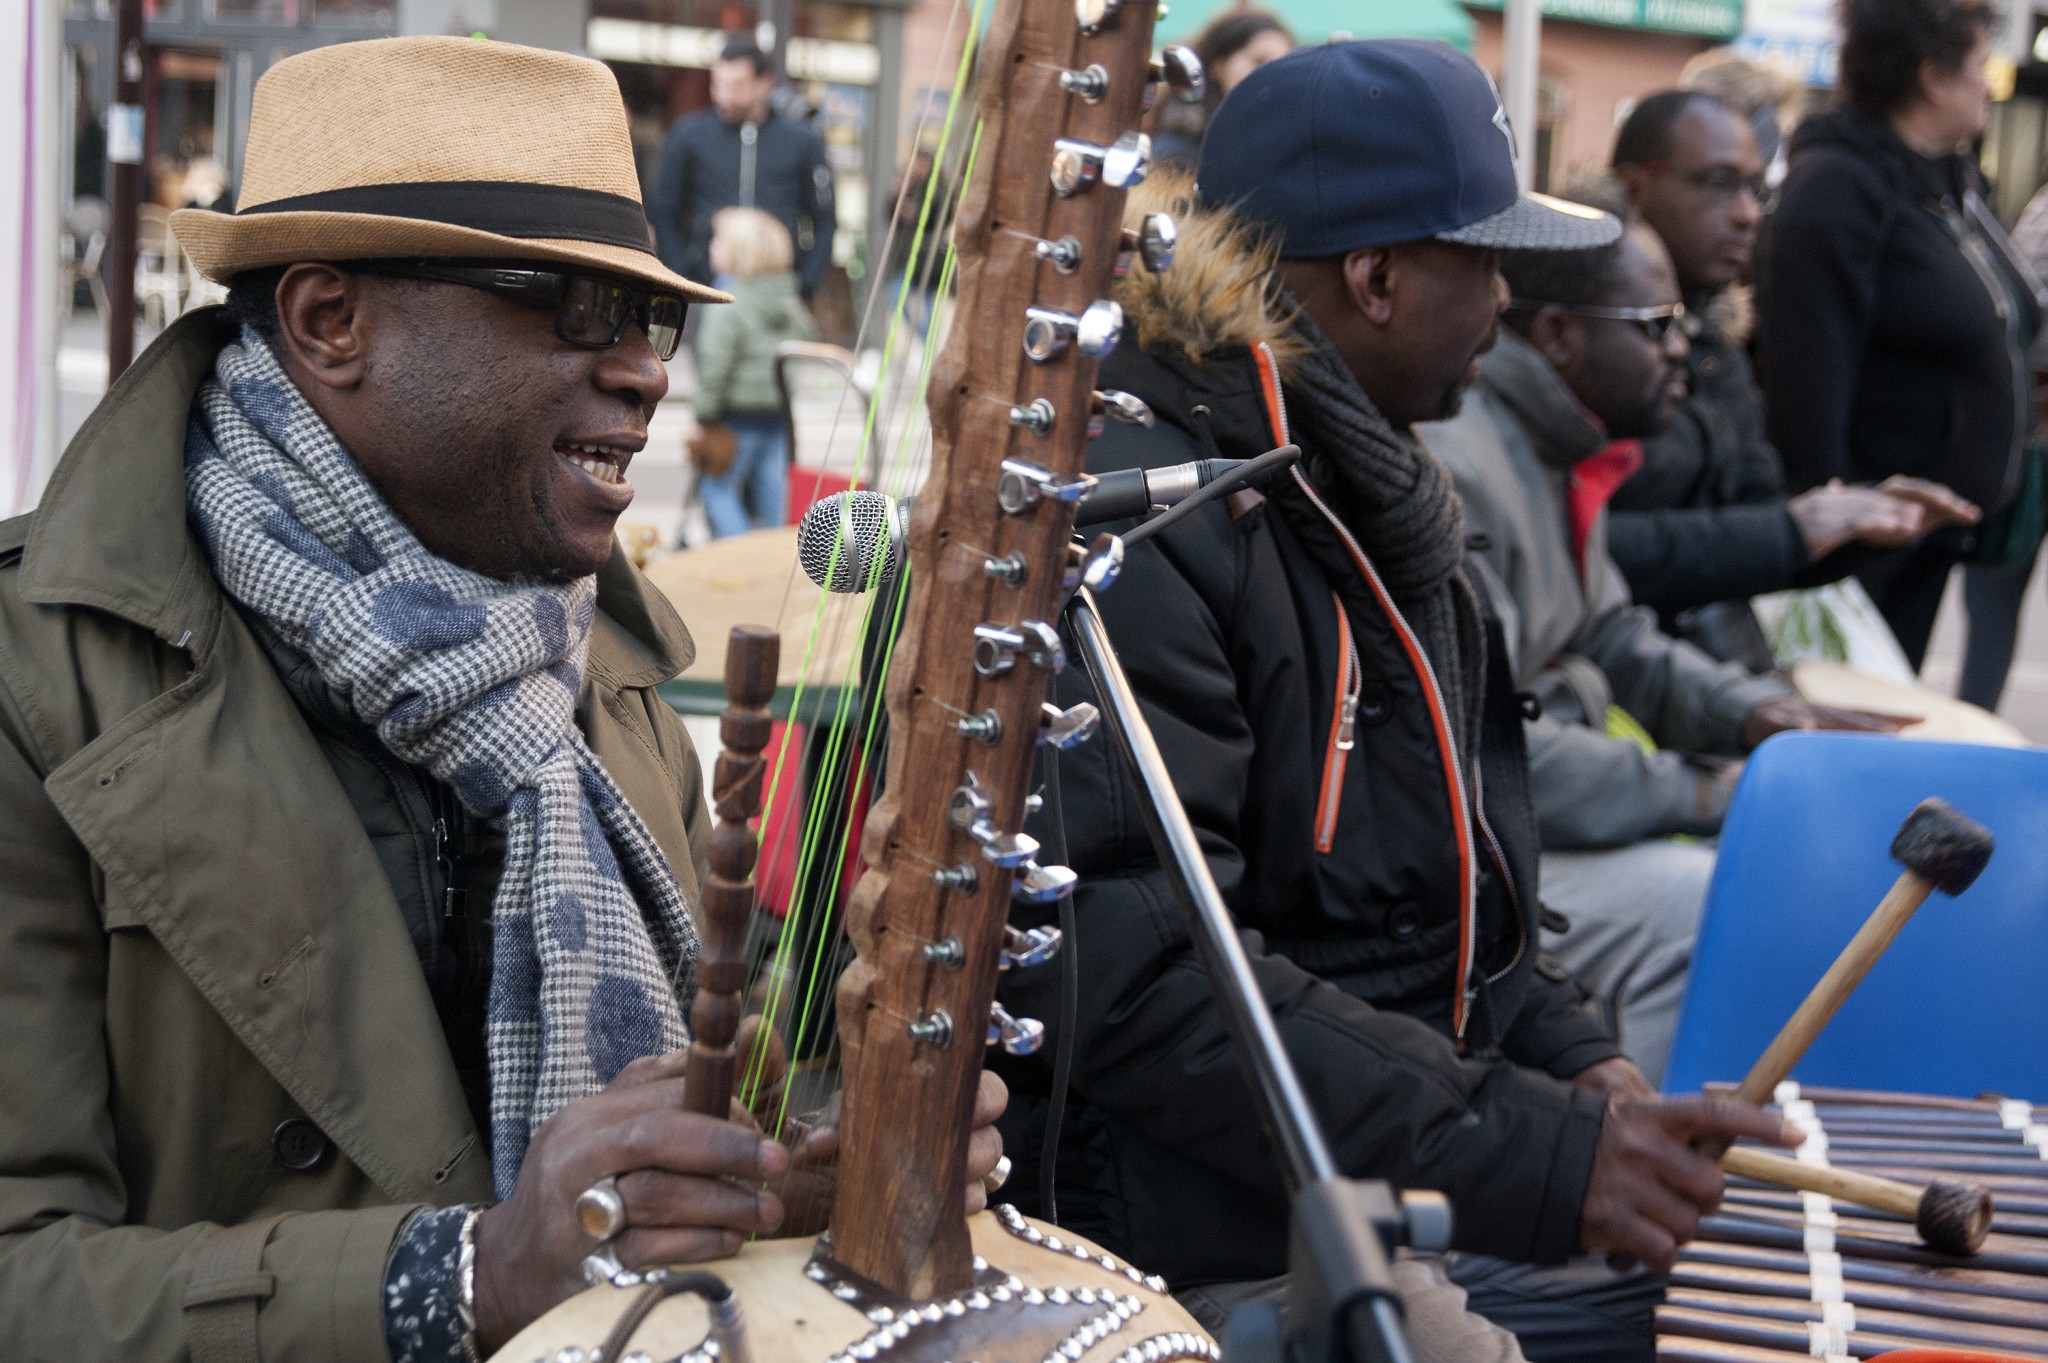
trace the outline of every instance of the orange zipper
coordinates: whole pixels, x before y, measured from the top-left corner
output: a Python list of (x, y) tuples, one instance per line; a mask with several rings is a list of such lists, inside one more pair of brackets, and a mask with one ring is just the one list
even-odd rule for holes
[(1339, 626), (1339, 662), (1333, 709), (1317, 806), (1316, 849), (1321, 854), (1332, 850), (1348, 756), (1355, 744), (1356, 720), (1362, 684), (1362, 671), (1347, 611), (1333, 590)]
[[(1460, 913), (1459, 945), (1452, 1014), (1453, 1030), (1462, 1053), (1476, 989), (1472, 982), (1477, 934), (1476, 855), (1471, 808), (1446, 706), (1431, 664), (1355, 537), (1320, 497), (1297, 464), (1288, 470), (1296, 484), (1336, 531), (1398, 637), (1423, 690), (1438, 745), (1458, 852)], [(1271, 431), (1277, 443), (1287, 442), (1287, 426), (1275, 356), (1263, 341), (1253, 348)]]

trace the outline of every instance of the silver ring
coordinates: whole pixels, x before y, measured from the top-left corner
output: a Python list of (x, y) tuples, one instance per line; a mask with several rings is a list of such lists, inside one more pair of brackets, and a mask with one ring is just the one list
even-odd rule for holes
[(576, 1197), (575, 1211), (579, 1224), (586, 1234), (599, 1243), (607, 1242), (619, 1234), (626, 1226), (626, 1207), (617, 1189), (615, 1176), (604, 1176)]
[(1013, 1168), (1012, 1160), (1004, 1154), (993, 1169), (981, 1177), (980, 1181), (986, 1193), (993, 1195), (1005, 1185)]
[(617, 1287), (637, 1286), (641, 1279), (637, 1272), (626, 1269), (617, 1257), (612, 1246), (607, 1242), (583, 1259), (581, 1266), (581, 1273), (587, 1285), (594, 1287), (608, 1284)]

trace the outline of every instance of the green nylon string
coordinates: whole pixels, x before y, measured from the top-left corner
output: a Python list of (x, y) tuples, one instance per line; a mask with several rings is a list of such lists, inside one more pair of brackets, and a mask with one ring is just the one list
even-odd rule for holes
[[(868, 722), (859, 747), (859, 769), (846, 781), (849, 710), (866, 688), (852, 684), (874, 625), (874, 595), (871, 589), (857, 628), (857, 645), (849, 654), (826, 737), (826, 752), (814, 779), (802, 830), (793, 882), (797, 891), (782, 924), (773, 955), (785, 968), (772, 977), (763, 1011), (771, 1019), (782, 1014), (792, 950), (804, 935), (805, 895), (821, 870), (819, 859), (827, 810), (838, 800), (856, 795), (865, 774), (881, 705), (870, 706)], [(830, 988), (837, 971), (820, 980), (826, 960), (836, 954), (827, 950), (852, 829), (851, 810), (844, 811), (830, 880), (820, 884), (811, 965), (790, 1041), (794, 1052), (805, 1039), (823, 988)], [(936, 152), (913, 233), (909, 260), (917, 261), (938, 207), (941, 172), (976, 50), (972, 37), (963, 44)], [(906, 270), (890, 312), (876, 387), (881, 399), (867, 403), (852, 485), (857, 487), (885, 407), (890, 403), (889, 377), (912, 286), (911, 271)], [(818, 646), (827, 603), (822, 595), (812, 620), (790, 713), (793, 722), (802, 714), (814, 660), (832, 656), (829, 648), (820, 656)], [(740, 1095), (751, 1106), (765, 1077), (768, 1033), (764, 1028), (746, 1065)], [(771, 809), (789, 761), (795, 725), (786, 725), (776, 758), (766, 807)], [(932, 319), (913, 396), (927, 390), (935, 349), (928, 337), (938, 329)], [(936, 299), (945, 300), (952, 273), (953, 252), (949, 241)], [(904, 422), (905, 437), (890, 460), (892, 470), (902, 462), (916, 420)], [(786, 1121), (790, 1092), (786, 1085), (771, 1129), (780, 1133)], [(886, 679), (888, 649), (883, 649), (883, 662), (867, 683), (877, 696)], [(903, 605), (903, 593), (896, 593), (896, 618), (890, 621), (892, 640)], [(977, 0), (972, 33), (978, 33), (985, 0)], [(835, 570), (842, 545), (835, 539), (828, 568)], [(877, 576), (885, 561), (878, 555), (869, 568)], [(825, 696), (818, 696), (812, 711), (822, 710)], [(879, 481), (895, 481), (883, 473)]]
[[(808, 1035), (811, 1015), (825, 991), (834, 987), (838, 971), (825, 971), (828, 954), (836, 960), (836, 953), (826, 952), (835, 920), (827, 904), (814, 927), (809, 977), (802, 992), (802, 1008), (791, 1035), (800, 1037)], [(842, 788), (856, 796), (868, 776), (868, 763), (875, 752), (877, 727), (887, 711), (883, 705), (870, 706), (864, 731), (853, 750), (858, 766)], [(867, 684), (878, 695), (886, 694), (887, 678), (909, 593), (896, 591), (879, 664)], [(833, 884), (836, 889), (848, 859), (854, 821), (850, 818), (842, 819), (836, 847), (826, 864), (834, 870)], [(936, 296), (942, 299), (949, 295), (957, 259), (953, 244), (948, 242)], [(930, 371), (937, 346), (926, 345), (918, 391), (928, 391)], [(978, 123), (961, 184), (970, 183), (981, 130)], [(789, 1093), (785, 1088), (775, 1124), (778, 1131), (786, 1120)], [(822, 835), (823, 820), (818, 820), (806, 832)], [(836, 773), (838, 766), (828, 760), (827, 767)]]

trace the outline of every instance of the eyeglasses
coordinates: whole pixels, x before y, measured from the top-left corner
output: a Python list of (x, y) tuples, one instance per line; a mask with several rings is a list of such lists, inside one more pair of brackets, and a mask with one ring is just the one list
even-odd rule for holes
[(1617, 307), (1583, 304), (1552, 303), (1518, 298), (1510, 301), (1510, 311), (1534, 312), (1550, 306), (1570, 315), (1598, 319), (1634, 322), (1650, 340), (1661, 344), (1686, 316), (1686, 309), (1681, 302), (1645, 307)]
[(1676, 171), (1669, 162), (1659, 160), (1640, 163), (1643, 169), (1654, 174), (1671, 174), (1712, 200), (1723, 204), (1745, 190), (1760, 204), (1768, 191), (1764, 174), (1745, 175), (1733, 166), (1717, 165), (1689, 171)]
[(598, 350), (618, 344), (629, 321), (638, 320), (658, 358), (670, 361), (678, 349), (688, 304), (677, 294), (628, 284), (590, 274), (420, 260), (349, 262), (346, 267), (362, 274), (453, 283), (496, 293), (530, 305), (555, 309), (555, 333), (566, 343)]

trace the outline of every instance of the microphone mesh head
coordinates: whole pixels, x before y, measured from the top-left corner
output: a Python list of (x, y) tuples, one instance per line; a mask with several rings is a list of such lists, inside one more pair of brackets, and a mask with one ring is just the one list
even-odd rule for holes
[(898, 571), (902, 552), (900, 519), (895, 499), (875, 491), (862, 490), (825, 497), (804, 514), (798, 529), (798, 551), (801, 564), (812, 581), (829, 592), (844, 593), (863, 592), (881, 584)]

